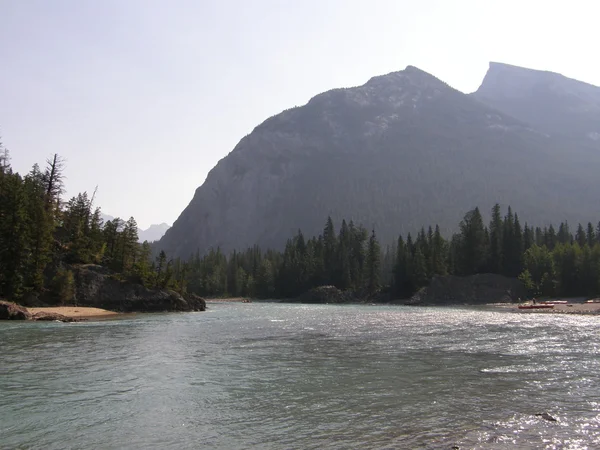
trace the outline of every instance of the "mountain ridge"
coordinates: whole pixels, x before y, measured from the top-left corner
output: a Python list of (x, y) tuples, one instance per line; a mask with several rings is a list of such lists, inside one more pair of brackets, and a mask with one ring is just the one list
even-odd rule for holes
[(479, 89), (470, 95), (483, 103), (529, 124), (552, 137), (566, 140), (564, 144), (568, 145), (568, 140), (579, 140), (581, 144), (594, 146), (596, 141), (600, 150), (600, 87), (573, 79), (554, 72), (525, 68), (492, 61)]
[[(384, 242), (390, 242), (398, 233), (415, 232), (422, 226), (438, 223), (448, 233), (466, 211), (476, 206), (489, 209), (495, 203), (510, 204), (539, 224), (576, 218), (582, 206), (570, 201), (571, 192), (583, 189), (586, 204), (600, 207), (600, 202), (590, 192), (590, 180), (600, 161), (598, 157), (582, 169), (567, 159), (561, 146), (527, 121), (513, 116), (471, 94), (466, 95), (430, 74), (413, 66), (403, 70), (373, 77), (361, 86), (330, 90), (312, 97), (305, 105), (288, 109), (263, 121), (212, 169), (188, 206), (158, 244), (171, 255), (187, 257), (192, 253), (218, 247), (225, 251), (244, 248), (256, 244), (279, 249), (288, 237), (300, 229), (308, 235), (319, 234), (328, 215), (338, 222), (343, 218), (376, 228)], [(543, 177), (549, 177), (564, 190), (557, 192)]]

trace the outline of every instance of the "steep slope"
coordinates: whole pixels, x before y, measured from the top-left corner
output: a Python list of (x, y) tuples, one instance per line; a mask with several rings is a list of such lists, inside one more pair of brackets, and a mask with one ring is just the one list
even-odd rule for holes
[(525, 219), (539, 223), (562, 220), (591, 220), (600, 207), (600, 195), (595, 180), (600, 164), (598, 155), (586, 159), (586, 164), (578, 164), (578, 155), (567, 154), (546, 135), (458, 91), (419, 69), (409, 66), (403, 71), (373, 78), (361, 87), (333, 90), (316, 96), (304, 106), (288, 110), (267, 120), (240, 141), (233, 151), (210, 172), (204, 184), (197, 189), (192, 201), (158, 245), (173, 255), (187, 257), (198, 249), (202, 252), (218, 246), (227, 251), (257, 244), (268, 247), (279, 247), (300, 228), (308, 235), (319, 233), (330, 214), (337, 223), (344, 217), (377, 229), (383, 242), (389, 242), (401, 232), (414, 231), (424, 225), (439, 223), (445, 232), (455, 227), (465, 212), (478, 204), (486, 209), (496, 202), (510, 205), (527, 214)]
[(481, 86), (473, 95), (477, 99), (501, 111), (527, 123), (555, 138), (562, 138), (572, 145), (574, 141), (581, 145), (596, 145), (600, 149), (600, 88), (556, 73), (530, 69), (492, 62)]

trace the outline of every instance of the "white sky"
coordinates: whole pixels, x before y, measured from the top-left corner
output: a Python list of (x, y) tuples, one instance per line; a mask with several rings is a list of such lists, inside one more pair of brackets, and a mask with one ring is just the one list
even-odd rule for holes
[(13, 168), (23, 173), (55, 152), (67, 158), (68, 195), (99, 186), (97, 200), (105, 213), (123, 217), (135, 216), (142, 229), (159, 222), (173, 223), (212, 167), (261, 121), (289, 107), (305, 104), (312, 96), (332, 88), (360, 85), (374, 76), (416, 65), (466, 93), (476, 90), (491, 60), (553, 71), (600, 86), (600, 1), (506, 0), (208, 0), (0, 0), (0, 136), (12, 155)]

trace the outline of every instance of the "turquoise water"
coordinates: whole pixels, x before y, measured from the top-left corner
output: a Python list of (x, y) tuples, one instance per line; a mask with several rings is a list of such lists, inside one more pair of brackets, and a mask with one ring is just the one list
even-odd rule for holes
[[(78, 449), (83, 448), (181, 449), (204, 448), (234, 449), (411, 448), (549, 448), (600, 448), (600, 317), (537, 315), (482, 309), (224, 303), (211, 305), (206, 313), (143, 315), (130, 319), (70, 324), (54, 323), (0, 323), (0, 448)], [(532, 414), (548, 411), (560, 421), (553, 423), (543, 421)]]

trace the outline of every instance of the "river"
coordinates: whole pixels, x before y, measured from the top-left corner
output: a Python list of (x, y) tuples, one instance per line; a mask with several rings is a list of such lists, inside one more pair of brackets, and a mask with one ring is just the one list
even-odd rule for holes
[[(364, 448), (382, 449), (509, 448), (583, 449), (600, 447), (600, 317), (521, 314), (487, 308), (427, 308), (392, 306), (319, 305), (216, 303), (205, 313), (138, 315), (132, 318), (70, 324), (0, 322), (0, 448), (78, 449), (82, 448), (181, 449), (333, 449)], [(547, 411), (559, 421), (553, 424), (533, 415)]]

